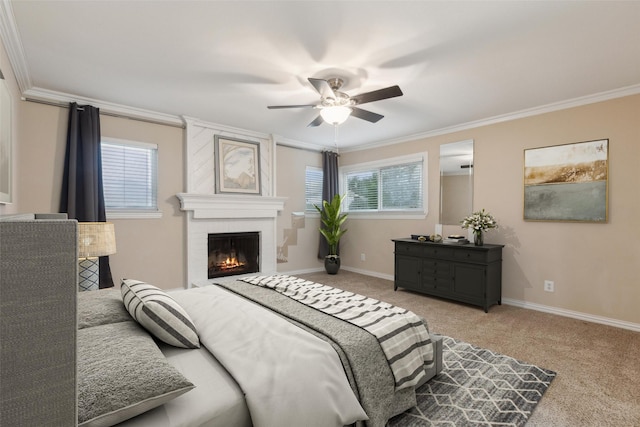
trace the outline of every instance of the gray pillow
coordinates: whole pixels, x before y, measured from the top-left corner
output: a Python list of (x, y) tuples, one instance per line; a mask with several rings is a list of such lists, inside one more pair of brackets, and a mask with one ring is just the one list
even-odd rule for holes
[(133, 320), (130, 315), (124, 307), (122, 301), (121, 293), (119, 289), (112, 288), (90, 291), (78, 292), (78, 297), (77, 301), (78, 307), (78, 328), (81, 329), (94, 326)]
[(173, 346), (185, 348), (199, 348), (200, 344), (198, 335), (195, 326), (186, 311), (172, 298), (160, 289), (147, 283), (131, 279), (123, 279), (121, 283), (122, 298), (124, 306), (134, 319), (157, 338)]
[(195, 386), (176, 369), (168, 363), (151, 336), (133, 321), (122, 322), (85, 328), (78, 331), (78, 427), (105, 427), (114, 425), (161, 405), (191, 390)]

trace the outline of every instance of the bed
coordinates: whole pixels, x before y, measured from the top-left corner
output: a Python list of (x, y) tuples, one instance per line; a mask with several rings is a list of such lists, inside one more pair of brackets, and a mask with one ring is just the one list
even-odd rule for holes
[[(193, 289), (165, 292), (142, 281), (125, 279), (120, 289), (80, 292), (78, 296), (78, 426), (85, 427), (117, 425), (121, 427), (264, 426), (304, 425), (320, 427), (350, 425), (381, 427), (393, 416), (415, 406), (415, 389), (441, 370), (442, 347), (439, 337), (429, 334), (424, 319), (419, 319), (420, 327), (415, 325), (416, 316), (408, 311), (411, 327), (393, 328), (426, 331), (426, 337), (418, 335), (417, 345), (399, 344), (407, 339), (405, 335), (385, 334), (385, 329), (374, 330), (384, 317), (405, 318), (404, 310), (363, 297), (297, 278), (279, 275), (230, 280)], [(301, 295), (305, 289), (320, 288), (338, 298), (360, 298), (357, 309), (367, 311), (345, 321), (347, 309), (336, 309), (337, 304), (320, 304), (326, 294)], [(412, 352), (413, 364), (402, 362)], [(408, 368), (420, 364), (419, 372)]]

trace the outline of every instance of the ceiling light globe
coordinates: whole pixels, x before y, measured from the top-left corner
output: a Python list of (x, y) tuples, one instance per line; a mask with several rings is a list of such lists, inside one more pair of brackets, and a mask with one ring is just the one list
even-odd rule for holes
[(321, 109), (320, 114), (324, 121), (330, 124), (335, 125), (339, 125), (345, 122), (351, 113), (352, 109), (348, 107), (342, 106), (332, 106), (330, 107), (326, 107)]

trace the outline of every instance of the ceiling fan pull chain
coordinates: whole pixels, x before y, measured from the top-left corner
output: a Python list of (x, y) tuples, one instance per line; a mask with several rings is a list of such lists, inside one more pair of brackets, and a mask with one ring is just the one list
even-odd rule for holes
[(334, 143), (336, 150), (336, 155), (338, 152), (338, 124), (334, 124)]

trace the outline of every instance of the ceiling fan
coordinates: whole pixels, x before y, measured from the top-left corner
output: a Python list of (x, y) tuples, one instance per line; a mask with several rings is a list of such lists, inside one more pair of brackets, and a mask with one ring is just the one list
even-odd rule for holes
[(291, 105), (269, 106), (266, 108), (273, 109), (298, 108), (309, 108), (320, 109), (320, 113), (317, 118), (307, 125), (310, 127), (318, 126), (324, 122), (334, 125), (342, 124), (350, 115), (373, 123), (375, 123), (385, 116), (366, 110), (362, 109), (356, 106), (363, 104), (395, 97), (402, 96), (403, 93), (397, 85), (352, 96), (340, 91), (344, 81), (339, 78), (331, 78), (326, 80), (315, 78), (308, 78), (308, 80), (315, 89), (321, 96), (320, 102), (315, 104)]

